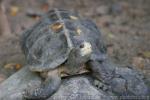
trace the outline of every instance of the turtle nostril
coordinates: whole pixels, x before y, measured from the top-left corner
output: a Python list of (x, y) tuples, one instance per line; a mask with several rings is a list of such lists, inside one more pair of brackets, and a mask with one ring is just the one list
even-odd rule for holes
[(81, 43), (80, 48), (84, 48), (84, 44), (82, 44)]

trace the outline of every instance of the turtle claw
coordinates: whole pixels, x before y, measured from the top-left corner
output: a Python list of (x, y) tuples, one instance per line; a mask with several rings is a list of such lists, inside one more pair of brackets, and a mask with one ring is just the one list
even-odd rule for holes
[(30, 98), (30, 94), (29, 91), (25, 90), (24, 90), (22, 94), (24, 99), (26, 100)]
[(99, 89), (104, 91), (108, 91), (109, 90), (109, 86), (108, 86), (105, 84), (98, 80), (94, 80), (94, 86), (95, 86)]
[(40, 100), (46, 98), (45, 94), (44, 96), (42, 92), (43, 91), (42, 88), (37, 88), (33, 90), (29, 89), (24, 90), (23, 95), (24, 98), (28, 100), (28, 99), (33, 100)]
[(27, 99), (27, 100), (31, 98), (31, 94), (29, 90), (25, 89), (22, 94), (23, 96), (23, 98)]

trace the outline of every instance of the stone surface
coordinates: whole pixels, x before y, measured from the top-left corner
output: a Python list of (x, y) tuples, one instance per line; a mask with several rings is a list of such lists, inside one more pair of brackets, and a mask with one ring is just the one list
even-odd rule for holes
[[(47, 100), (113, 100), (119, 97), (116, 97), (119, 96), (133, 96), (141, 98), (143, 96), (148, 97), (149, 95), (149, 88), (145, 83), (142, 75), (137, 71), (133, 69), (127, 68), (115, 67), (115, 64), (111, 69), (108, 62), (105, 66), (105, 71), (103, 68), (102, 71), (103, 75), (105, 75), (110, 72), (112, 77), (108, 78), (103, 80), (103, 83), (110, 87), (109, 90), (105, 91), (99, 86), (97, 86), (101, 88), (97, 89), (95, 86), (92, 85), (93, 80), (94, 79), (88, 76), (82, 76), (70, 77), (63, 79), (62, 83), (58, 91)], [(0, 100), (23, 100), (22, 96), (23, 90), (30, 86), (34, 85), (35, 86), (40, 84), (41, 82), (41, 78), (37, 75), (29, 70), (27, 66), (26, 66), (16, 73), (7, 79), (7, 80), (0, 84)], [(114, 69), (113, 73), (112, 74), (112, 69)], [(111, 96), (115, 94), (116, 96)], [(101, 78), (105, 78), (107, 77), (103, 77)]]
[[(64, 79), (64, 80), (61, 85), (59, 90), (50, 98), (47, 100), (112, 100), (113, 98), (106, 93), (101, 90), (97, 90), (94, 86), (91, 85), (89, 80), (86, 77), (82, 76), (84, 77), (80, 76), (82, 77), (75, 77), (67, 79)], [(33, 84), (33, 81), (35, 85), (37, 85), (41, 83), (41, 79), (35, 74), (29, 71), (30, 70), (26, 67), (25, 67), (18, 72), (13, 75), (1, 84), (0, 85), (0, 100), (23, 100), (22, 95), (24, 89), (28, 87), (28, 85)]]
[(98, 91), (97, 89), (90, 84), (86, 77), (74, 77), (76, 78), (72, 78), (67, 81), (64, 81), (60, 88), (58, 92), (53, 95), (52, 98), (48, 99), (49, 100), (112, 100), (113, 98), (103, 91), (101, 90)]
[(37, 75), (29, 71), (30, 70), (26, 67), (25, 67), (22, 69), (21, 70), (10, 77), (5, 81), (0, 84), (0, 100), (21, 100), (22, 98), (22, 89), (23, 91), (26, 87), (27, 89), (28, 84), (32, 83), (33, 80), (40, 84), (40, 79), (41, 78), (37, 77)]

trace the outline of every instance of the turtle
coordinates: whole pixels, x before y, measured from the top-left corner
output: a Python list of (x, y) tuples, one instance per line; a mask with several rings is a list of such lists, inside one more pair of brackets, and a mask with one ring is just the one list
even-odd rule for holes
[(98, 66), (95, 65), (95, 62), (101, 62), (105, 60), (107, 58), (106, 53), (106, 47), (103, 42), (103, 40), (101, 37), (101, 33), (100, 31), (94, 22), (87, 18), (82, 17), (78, 13), (67, 10), (55, 8), (55, 9), (50, 10), (45, 14), (44, 14), (38, 22), (30, 28), (23, 32), (21, 39), (21, 46), (24, 53), (30, 70), (37, 73), (39, 73), (46, 79), (37, 88), (32, 90), (30, 89), (26, 89), (24, 95), (23, 93), (24, 98), (29, 99), (33, 99), (37, 100), (39, 99), (43, 100), (46, 99), (56, 92), (59, 88), (61, 84), (61, 81), (63, 77), (78, 75), (86, 73), (95, 73), (90, 75), (92, 75), (96, 78), (100, 80), (100, 74), (96, 74), (98, 70)]

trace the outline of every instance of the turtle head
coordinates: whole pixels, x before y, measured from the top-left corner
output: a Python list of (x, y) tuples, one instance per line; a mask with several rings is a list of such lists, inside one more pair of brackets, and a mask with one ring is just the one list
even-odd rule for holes
[(92, 52), (92, 47), (90, 43), (89, 42), (85, 42), (85, 41), (81, 43), (79, 47), (79, 55), (82, 57), (86, 56), (90, 56)]
[(77, 49), (76, 47), (76, 59), (77, 59), (79, 63), (85, 63), (89, 60), (90, 60), (91, 55), (92, 51), (92, 47), (90, 43), (85, 41), (84, 41), (79, 44), (81, 45), (78, 45)]
[(69, 66), (71, 73), (75, 73), (80, 72), (78, 71), (82, 69), (79, 67), (83, 67), (83, 65), (91, 59), (92, 49), (92, 45), (88, 42), (87, 42), (83, 41), (85, 42), (80, 42), (78, 45), (74, 46), (74, 49), (73, 47), (69, 54), (68, 58), (65, 64), (67, 66)]
[(79, 67), (83, 64), (90, 60), (92, 52), (92, 45), (88, 42), (85, 41), (81, 42), (72, 49), (69, 55), (67, 62), (68, 65), (73, 67), (74, 68)]

